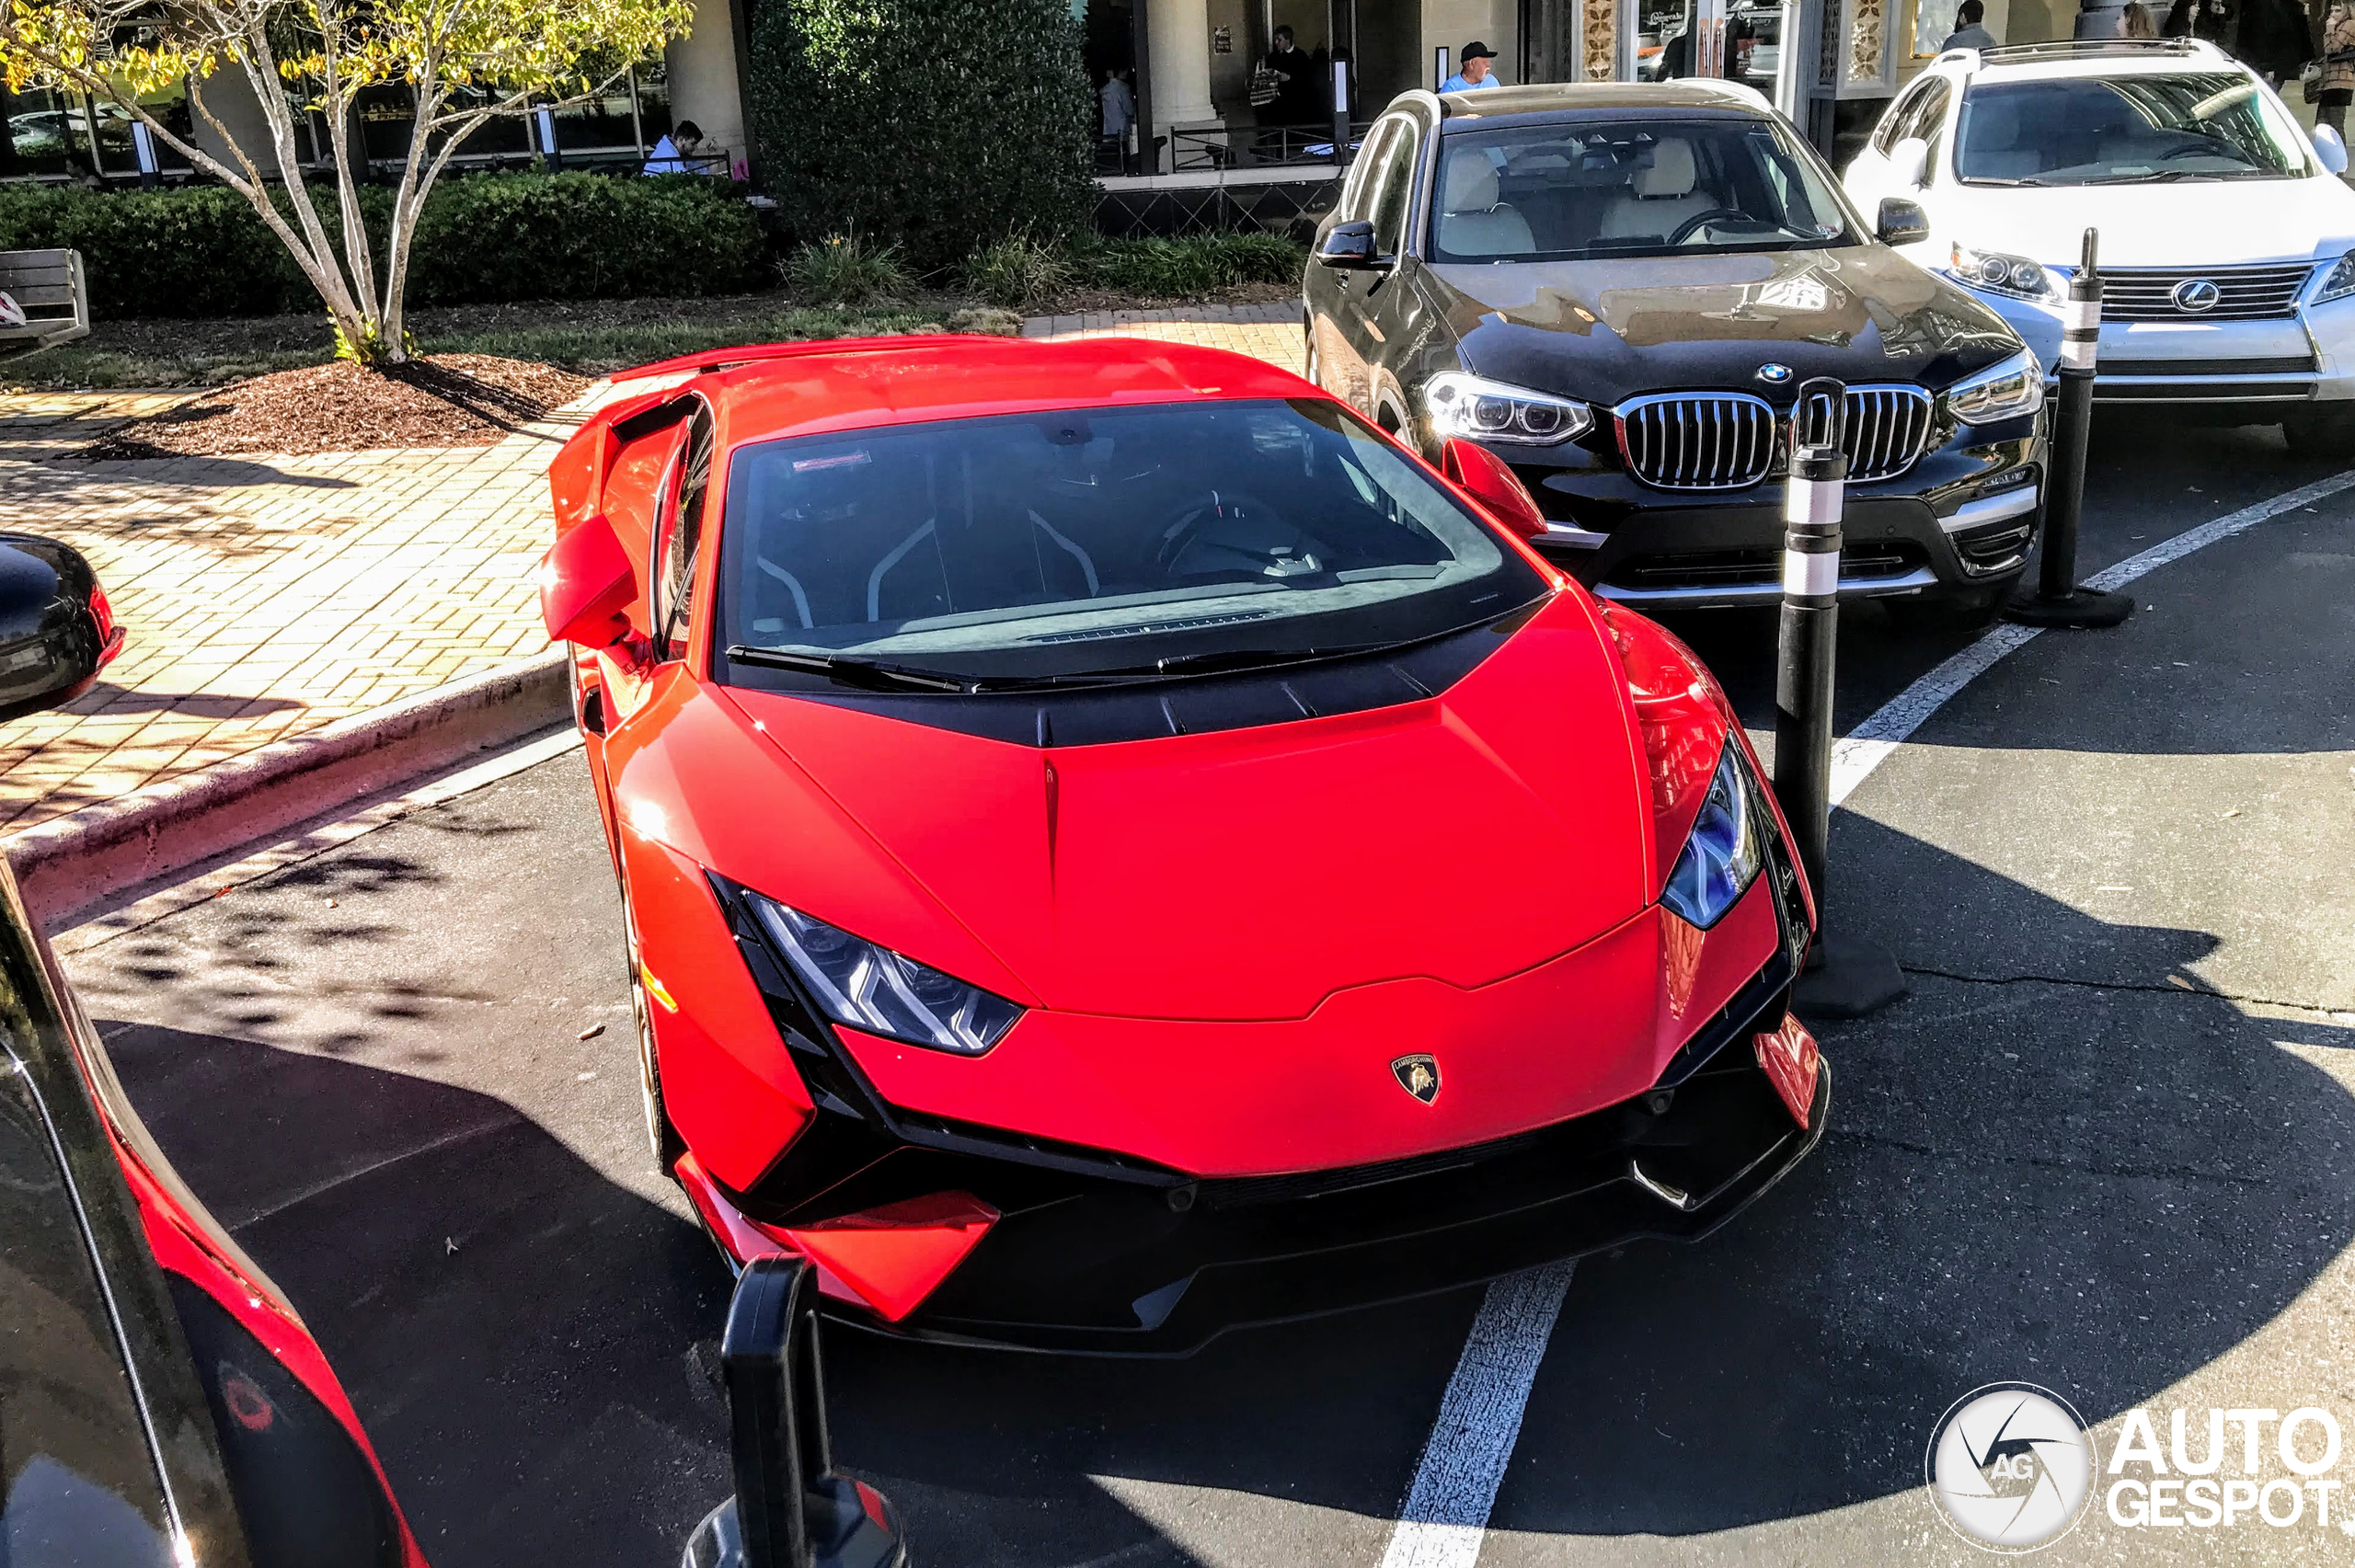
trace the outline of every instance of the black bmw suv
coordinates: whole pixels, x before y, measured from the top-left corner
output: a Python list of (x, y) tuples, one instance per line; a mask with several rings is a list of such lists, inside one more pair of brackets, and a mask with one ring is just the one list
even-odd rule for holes
[(1919, 236), (1920, 211), (1893, 199), (1867, 224), (1817, 156), (1753, 91), (1724, 83), (1535, 86), (1396, 98), (1373, 130), (1317, 243), (1303, 290), (1311, 378), (1433, 455), (1448, 438), (1474, 439), (1513, 466), (1550, 522), (1537, 546), (1604, 596), (1651, 607), (1763, 602), (1777, 597), (1782, 493), (1791, 418), (1803, 383), (1828, 375), (1847, 386), (1844, 441), (1851, 464), (1841, 591), (1849, 596), (1909, 595), (1989, 613), (2021, 570), (2041, 511), (2044, 383), (2038, 362), (1998, 315), (1888, 248)]

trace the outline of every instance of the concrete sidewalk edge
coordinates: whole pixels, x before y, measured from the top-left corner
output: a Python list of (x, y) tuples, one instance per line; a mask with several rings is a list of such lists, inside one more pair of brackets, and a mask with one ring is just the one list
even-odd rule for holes
[(335, 806), (546, 728), (569, 715), (566, 649), (557, 648), (428, 691), (129, 795), (50, 820), (2, 840), (29, 912), (49, 926), (61, 927), (121, 890), (167, 876), (318, 816)]

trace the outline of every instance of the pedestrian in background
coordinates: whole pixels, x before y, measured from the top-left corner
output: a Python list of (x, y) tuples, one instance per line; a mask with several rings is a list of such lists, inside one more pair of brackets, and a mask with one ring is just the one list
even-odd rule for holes
[(2285, 80), (2297, 78), (2317, 52), (2305, 8), (2295, 0), (2240, 0), (2239, 24), (2230, 51), (2278, 89)]
[(2000, 40), (1983, 25), (1984, 12), (1983, 0), (1962, 0), (1955, 17), (1955, 30), (1947, 37), (1940, 48), (1981, 50), (1997, 47)]
[(2158, 33), (2151, 12), (2138, 0), (2131, 0), (2121, 12), (2119, 35), (2122, 39), (2138, 40), (2157, 39)]
[(1443, 93), (1461, 92), (1499, 86), (1502, 84), (1496, 78), (1491, 63), (1498, 54), (1484, 42), (1475, 40), (1465, 45), (1460, 56), (1457, 73), (1443, 82), (1439, 90)]
[(642, 170), (646, 176), (700, 172), (703, 134), (697, 125), (690, 120), (681, 120), (672, 132), (664, 135), (658, 141)]
[(2315, 9), (2322, 11), (2318, 27), (2321, 65), (2316, 101), (2318, 124), (2329, 126), (2345, 139), (2349, 105), (2355, 102), (2355, 0), (2324, 0)]
[(1109, 68), (1100, 90), (1100, 135), (1099, 167), (1107, 162), (1127, 173), (1126, 143), (1136, 118), (1133, 91), (1126, 78), (1129, 73), (1124, 67)]
[(1260, 114), (1260, 123), (1278, 126), (1300, 126), (1316, 122), (1322, 96), (1312, 55), (1297, 47), (1292, 28), (1283, 24), (1273, 30), (1271, 49), (1261, 68), (1276, 77), (1276, 97)]

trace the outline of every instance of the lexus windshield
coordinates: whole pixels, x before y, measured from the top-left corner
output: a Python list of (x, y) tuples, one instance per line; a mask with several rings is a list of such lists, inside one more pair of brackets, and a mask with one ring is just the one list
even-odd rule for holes
[(1537, 125), (1446, 135), (1432, 219), (1431, 260), (1464, 263), (1783, 250), (1859, 243), (1851, 216), (1814, 156), (1775, 121), (1746, 116)]
[(2093, 78), (2020, 81), (1975, 86), (1965, 95), (1958, 121), (1955, 168), (1964, 182), (2051, 186), (2300, 177), (2309, 172), (2301, 132), (2255, 80), (2242, 72), (2188, 72)]
[(715, 642), (739, 665), (975, 680), (1087, 679), (1330, 654), (1407, 644), (1491, 621), (1545, 591), (1535, 570), (1384, 438), (1329, 403), (1239, 400), (1094, 409), (925, 423), (745, 445), (732, 455), (722, 529), (722, 592)]

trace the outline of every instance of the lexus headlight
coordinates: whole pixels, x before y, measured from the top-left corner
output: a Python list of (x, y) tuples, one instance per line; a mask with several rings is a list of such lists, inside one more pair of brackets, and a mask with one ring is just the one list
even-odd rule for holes
[(2058, 302), (2062, 292), (2048, 269), (2034, 260), (2003, 253), (1975, 249), (1957, 243), (1952, 247), (1949, 272), (1959, 280), (1980, 288), (2028, 299)]
[(2350, 251), (2327, 270), (2311, 297), (2310, 303), (2326, 303), (2355, 293), (2355, 251)]
[(1526, 444), (1552, 444), (1585, 431), (1594, 423), (1591, 410), (1586, 404), (1459, 372), (1442, 372), (1425, 383), (1421, 395), (1437, 437)]
[(1706, 931), (1718, 921), (1750, 887), (1764, 864), (1767, 833), (1773, 830), (1771, 818), (1763, 812), (1737, 741), (1729, 735), (1707, 793), (1683, 848), (1671, 872), (1661, 896), (1662, 904), (1691, 925)]
[(1012, 1026), (1024, 1010), (1017, 1004), (752, 892), (750, 901), (766, 934), (791, 964), (827, 1017), (835, 1023), (910, 1044), (971, 1056), (986, 1053)]
[(2042, 370), (2032, 353), (2024, 351), (1962, 380), (1948, 389), (1947, 395), (1951, 413), (1962, 423), (1979, 425), (2034, 413), (2042, 406), (2046, 394)]

